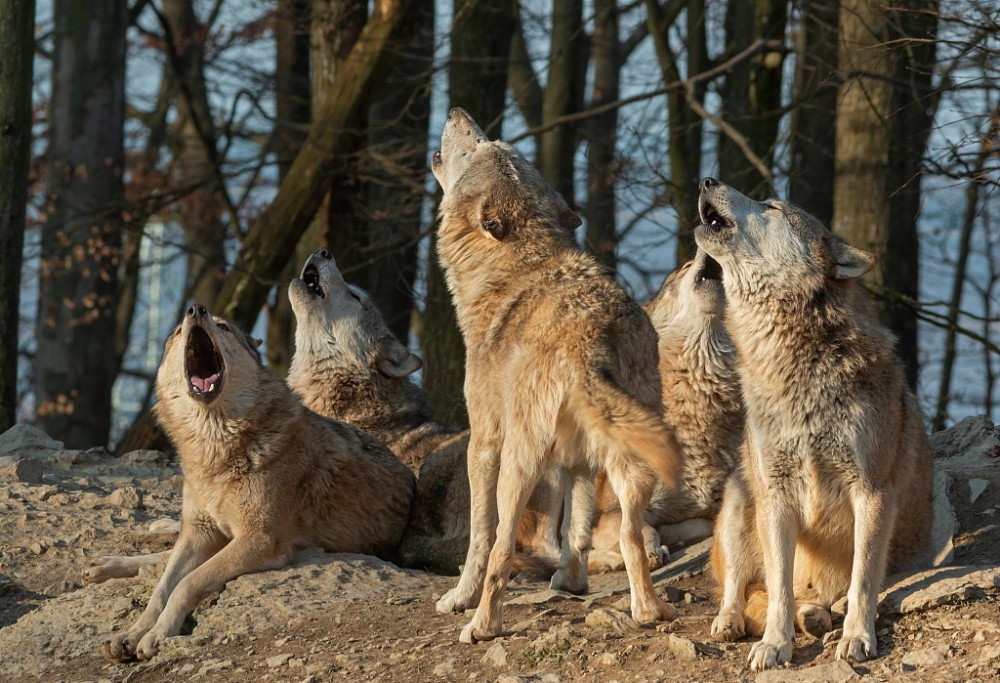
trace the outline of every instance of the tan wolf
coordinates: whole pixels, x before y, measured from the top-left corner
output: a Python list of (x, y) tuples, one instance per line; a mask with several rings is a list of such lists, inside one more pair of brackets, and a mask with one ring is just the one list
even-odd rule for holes
[[(713, 564), (723, 590), (722, 604), (711, 633), (728, 640), (759, 631), (766, 601), (766, 617), (761, 640), (752, 647), (748, 661), (754, 670), (776, 667), (790, 660), (794, 642), (794, 624), (829, 627), (829, 606), (846, 593), (849, 605), (836, 657), (858, 662), (876, 656), (875, 609), (885, 569), (897, 570), (916, 562), (925, 551), (929, 537), (932, 464), (927, 435), (916, 400), (906, 386), (891, 334), (881, 323), (857, 280), (874, 266), (875, 256), (850, 245), (802, 210), (780, 201), (757, 202), (708, 177), (700, 182), (700, 226), (695, 230), (698, 244), (722, 265), (727, 303), (727, 327), (739, 354), (738, 365), (746, 411), (746, 427), (740, 470), (729, 480), (717, 525)], [(766, 591), (747, 596), (748, 586), (766, 581)]]
[(442, 135), (442, 148), (432, 156), (432, 171), (443, 188), (437, 246), (466, 346), (466, 395), (471, 427), (468, 461), (471, 495), (470, 545), (460, 583), (437, 602), (438, 612), (458, 612), (479, 603), (475, 615), (459, 636), (464, 643), (493, 638), (500, 634), (502, 597), (511, 568), (520, 516), (541, 473), (556, 464), (564, 466), (567, 476), (561, 557), (551, 586), (573, 592), (585, 591), (594, 499), (594, 470), (604, 468), (622, 506), (621, 545), (630, 581), (632, 616), (640, 622), (672, 617), (672, 609), (655, 594), (642, 545), (642, 519), (657, 473), (670, 484), (678, 477), (682, 461), (671, 431), (663, 423), (656, 334), (647, 316), (589, 255), (581, 253), (570, 231), (581, 222), (554, 190), (511, 145), (488, 140), (466, 111), (452, 108)]
[[(297, 321), (295, 349), (287, 382), (308, 408), (320, 414), (355, 425), (383, 441), (399, 459), (419, 474), (410, 520), (395, 557), (403, 565), (445, 574), (457, 574), (469, 547), (469, 483), (466, 460), (470, 432), (433, 420), (424, 392), (410, 378), (423, 363), (393, 336), (367, 292), (345, 282), (329, 249), (321, 248), (308, 258), (300, 275), (289, 284), (289, 296)], [(518, 556), (522, 564), (540, 574), (539, 562), (528, 562), (529, 558), (556, 558), (559, 552), (558, 521), (549, 525), (551, 515), (557, 518), (562, 506), (561, 488), (556, 496), (557, 476), (549, 475), (536, 489), (520, 524), (518, 540), (523, 552)]]
[(296, 546), (317, 545), (331, 551), (366, 553), (387, 558), (400, 540), (409, 513), (415, 476), (377, 440), (354, 427), (322, 417), (306, 409), (277, 375), (263, 366), (254, 340), (230, 323), (210, 316), (204, 306), (194, 304), (168, 339), (156, 382), (156, 416), (178, 450), (184, 477), (181, 532), (144, 613), (129, 631), (105, 642), (105, 654), (114, 661), (136, 656), (147, 660), (156, 654), (161, 639), (178, 633), (183, 621), (200, 600), (241, 574), (284, 566)]
[[(644, 535), (651, 566), (659, 566), (660, 558), (656, 555), (661, 539), (689, 540), (710, 535), (713, 522), (720, 508), (726, 480), (739, 462), (739, 449), (743, 433), (743, 409), (736, 367), (736, 351), (724, 327), (725, 301), (721, 266), (704, 251), (699, 249), (694, 259), (668, 275), (657, 294), (644, 306), (659, 336), (659, 367), (663, 390), (664, 420), (674, 431), (684, 457), (683, 471), (673, 492), (657, 483), (645, 515)], [(599, 473), (597, 481), (597, 501), (590, 571), (620, 568), (617, 537), (620, 515), (617, 500), (605, 476)]]

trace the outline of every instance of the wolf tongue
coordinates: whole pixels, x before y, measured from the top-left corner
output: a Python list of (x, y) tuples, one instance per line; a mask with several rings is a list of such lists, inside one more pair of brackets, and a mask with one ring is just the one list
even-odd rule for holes
[(218, 373), (214, 373), (210, 377), (204, 378), (193, 376), (191, 378), (191, 382), (200, 392), (204, 393), (210, 390), (210, 388), (217, 382), (219, 377)]

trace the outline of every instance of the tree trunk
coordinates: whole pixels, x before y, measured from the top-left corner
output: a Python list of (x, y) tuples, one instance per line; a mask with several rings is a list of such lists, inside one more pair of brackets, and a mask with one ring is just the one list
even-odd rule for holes
[(420, 7), (414, 36), (407, 47), (400, 49), (400, 57), (372, 107), (369, 118), (368, 159), (372, 168), (367, 185), (368, 233), (364, 262), (357, 280), (368, 290), (394, 335), (406, 344), (409, 333), (413, 308), (413, 288), (417, 264), (417, 249), (422, 222), (423, 201), (426, 193), (428, 132), (434, 44), (434, 4), (429, 0), (419, 0)]
[(293, 254), (299, 240), (308, 227), (320, 204), (327, 184), (337, 168), (341, 153), (351, 144), (358, 121), (362, 119), (396, 56), (385, 46), (404, 41), (413, 27), (413, 9), (417, 4), (411, 0), (380, 0), (360, 36), (338, 70), (337, 78), (325, 92), (313, 118), (317, 123), (312, 128), (271, 205), (262, 213), (243, 241), (243, 245), (212, 310), (248, 329), (252, 327), (270, 288)]
[(801, 26), (795, 47), (796, 57), (790, 149), (789, 200), (805, 209), (829, 226), (833, 219), (835, 128), (830, 122), (831, 112), (836, 112), (839, 9), (840, 0), (807, 0), (802, 9)]
[[(584, 33), (582, 24), (583, 0), (552, 0), (552, 27), (546, 84), (543, 92), (542, 115), (543, 126), (558, 118), (580, 110), (582, 105), (583, 74), (586, 67)], [(536, 163), (541, 173), (566, 201), (570, 207), (574, 207), (574, 161), (576, 146), (576, 125), (565, 123), (541, 133), (541, 146), (538, 150)]]
[[(762, 54), (738, 66), (728, 75), (720, 92), (723, 104), (721, 117), (748, 141), (751, 151), (769, 168), (773, 165), (773, 155), (781, 114), (781, 89), (783, 58), (779, 52)], [(726, 18), (726, 50), (731, 54), (741, 51), (757, 40), (764, 38), (783, 39), (787, 17), (787, 3), (783, 0), (758, 0), (755, 4), (733, 1), (728, 4)], [(728, 135), (719, 132), (719, 171), (721, 179), (749, 196), (762, 198), (771, 192), (770, 184)]]
[[(619, 170), (616, 150), (618, 115), (617, 108), (611, 110), (593, 119), (588, 125), (588, 155), (587, 166), (588, 188), (586, 210), (587, 224), (585, 242), (587, 249), (611, 269), (615, 269), (618, 243), (615, 209), (616, 205), (615, 188)], [(594, 32), (591, 43), (592, 62), (594, 66), (592, 108), (619, 100), (620, 44), (617, 0), (595, 0)]]
[(17, 422), (17, 399), (18, 333), (21, 270), (31, 144), (31, 123), (32, 62), (34, 53), (34, 0), (15, 0), (5, 3), (0, 13), (0, 92), (5, 93), (0, 99), (0, 253), (4, 254), (0, 268), (0, 338), (0, 434)]
[[(451, 37), (452, 52), (449, 73), (449, 95), (451, 104), (465, 108), (491, 139), (500, 137), (508, 76), (509, 54), (513, 28), (513, 4), (511, 0), (455, 0)], [(437, 418), (456, 424), (466, 424), (468, 419), (464, 399), (464, 344), (456, 322), (454, 308), (437, 259), (436, 237), (432, 237), (428, 266), (426, 303), (421, 323), (421, 341), (424, 362), (423, 383), (432, 410)]]
[(36, 367), (36, 414), (40, 427), (70, 448), (85, 448), (108, 443), (111, 411), (111, 389), (120, 368), (114, 338), (121, 247), (124, 96), (125, 32), (128, 12), (124, 0), (96, 0), (90, 3), (56, 0), (53, 7), (54, 37), (47, 186), (46, 220), (43, 225)]

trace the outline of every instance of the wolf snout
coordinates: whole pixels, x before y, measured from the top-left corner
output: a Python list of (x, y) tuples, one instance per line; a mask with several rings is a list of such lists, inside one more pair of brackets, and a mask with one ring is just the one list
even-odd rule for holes
[(202, 318), (207, 316), (208, 312), (205, 306), (198, 304), (194, 304), (187, 309), (186, 316), (194, 320), (199, 320)]
[(706, 192), (721, 185), (720, 181), (714, 178), (710, 177), (704, 177), (699, 183), (699, 188), (701, 192)]
[(333, 255), (327, 248), (323, 247), (314, 252), (314, 256), (320, 259), (327, 260), (333, 260)]

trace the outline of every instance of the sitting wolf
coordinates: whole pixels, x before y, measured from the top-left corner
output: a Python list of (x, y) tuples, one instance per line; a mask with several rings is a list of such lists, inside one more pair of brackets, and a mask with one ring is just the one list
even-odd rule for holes
[[(895, 571), (917, 562), (926, 551), (931, 521), (932, 463), (929, 442), (915, 397), (905, 384), (901, 362), (894, 353), (894, 338), (882, 324), (857, 280), (874, 266), (876, 257), (847, 243), (803, 210), (779, 201), (757, 202), (714, 179), (701, 180), (699, 206), (702, 223), (696, 230), (697, 244), (722, 265), (727, 302), (727, 327), (739, 354), (738, 367), (746, 410), (746, 425), (740, 470), (728, 481), (716, 531), (713, 564), (723, 589), (722, 604), (711, 633), (727, 640), (764, 632), (749, 654), (752, 670), (777, 667), (791, 659), (796, 616), (803, 629), (821, 631), (829, 626), (828, 607), (846, 593), (849, 605), (836, 657), (858, 662), (876, 656), (875, 610), (885, 570)], [(750, 585), (766, 581), (766, 594)]]
[(144, 613), (130, 630), (105, 642), (104, 651), (110, 659), (119, 661), (135, 656), (146, 660), (156, 655), (161, 639), (178, 633), (185, 618), (201, 600), (241, 574), (284, 566), (296, 546), (317, 545), (329, 551), (366, 553), (388, 558), (403, 534), (414, 491), (414, 475), (374, 438), (347, 424), (324, 418), (306, 409), (277, 375), (262, 365), (256, 342), (229, 322), (210, 316), (204, 306), (194, 304), (168, 339), (156, 381), (156, 416), (178, 450), (184, 477), (181, 532)]

